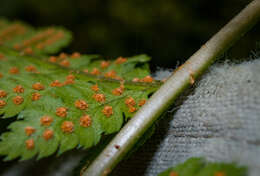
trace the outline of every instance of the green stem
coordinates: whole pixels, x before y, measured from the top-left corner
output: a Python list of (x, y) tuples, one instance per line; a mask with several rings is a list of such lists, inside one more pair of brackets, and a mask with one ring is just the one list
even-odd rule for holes
[(260, 0), (254, 0), (232, 20), (226, 25), (193, 55), (175, 72), (149, 100), (135, 115), (123, 128), (103, 151), (82, 175), (85, 176), (94, 176), (107, 175), (133, 146), (144, 133), (153, 123), (174, 101), (186, 88), (193, 84), (196, 79), (200, 75), (216, 60), (216, 58), (222, 54), (255, 24), (256, 24), (260, 17)]

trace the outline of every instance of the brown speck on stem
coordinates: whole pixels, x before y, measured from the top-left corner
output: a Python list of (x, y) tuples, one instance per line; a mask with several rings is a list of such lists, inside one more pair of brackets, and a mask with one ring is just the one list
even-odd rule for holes
[(120, 146), (119, 145), (115, 145), (115, 148), (119, 150), (120, 148)]
[(111, 169), (107, 168), (109, 169), (104, 170), (103, 174), (101, 175), (103, 176), (107, 176), (111, 171)]
[(24, 100), (23, 97), (19, 96), (17, 96), (12, 99), (14, 104), (18, 105), (22, 104)]

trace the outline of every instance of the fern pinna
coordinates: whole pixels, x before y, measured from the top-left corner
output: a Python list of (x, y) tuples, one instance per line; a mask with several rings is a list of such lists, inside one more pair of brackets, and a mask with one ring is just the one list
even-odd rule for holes
[(54, 27), (41, 30), (36, 30), (29, 26), (19, 22), (11, 23), (5, 20), (0, 20), (0, 39), (1, 43), (0, 52), (0, 113), (2, 119), (17, 116), (17, 120), (8, 126), (9, 131), (2, 134), (0, 145), (0, 155), (6, 155), (6, 160), (10, 160), (18, 157), (22, 160), (28, 159), (35, 156), (39, 159), (50, 155), (56, 152), (59, 154), (76, 147), (81, 148), (88, 148), (98, 143), (103, 134), (110, 134), (119, 130), (126, 119), (132, 116), (145, 102), (150, 94), (156, 90), (160, 85), (149, 76), (149, 69), (147, 63), (149, 59), (146, 55), (142, 55), (129, 58), (120, 57), (114, 61), (108, 61), (102, 60), (100, 56), (94, 55), (81, 55), (77, 52), (70, 55), (63, 53), (57, 56), (49, 56), (45, 54), (54, 53), (67, 44), (71, 38), (70, 33), (59, 28)]

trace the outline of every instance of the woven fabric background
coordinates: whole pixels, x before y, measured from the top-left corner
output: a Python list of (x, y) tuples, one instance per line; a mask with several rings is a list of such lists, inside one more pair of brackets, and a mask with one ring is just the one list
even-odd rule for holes
[(128, 159), (122, 162), (114, 171), (112, 175), (118, 176), (139, 175), (153, 176), (173, 165), (183, 162), (187, 159), (195, 156), (204, 157), (211, 161), (237, 162), (239, 164), (244, 165), (249, 167), (250, 176), (259, 176), (260, 170), (260, 59), (236, 64), (226, 63), (213, 65), (209, 72), (203, 76), (189, 95), (185, 99), (174, 113), (161, 120), (158, 125), (155, 134), (135, 153)]

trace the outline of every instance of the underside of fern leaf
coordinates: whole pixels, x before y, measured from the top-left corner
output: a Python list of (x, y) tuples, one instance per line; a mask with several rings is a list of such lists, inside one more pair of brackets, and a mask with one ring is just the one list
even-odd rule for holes
[(244, 167), (240, 167), (238, 166), (234, 163), (214, 163), (208, 162), (201, 158), (191, 158), (186, 161), (174, 167), (170, 168), (163, 172), (158, 175), (159, 176), (230, 176), (243, 176), (247, 175), (247, 169)]
[[(9, 118), (17, 115), (17, 120), (8, 127), (9, 131), (1, 135), (0, 150), (0, 155), (6, 155), (6, 160), (10, 160), (19, 157), (23, 160), (28, 159), (37, 155), (38, 159), (48, 156), (56, 152), (59, 154), (76, 147), (81, 148), (88, 148), (98, 143), (103, 134), (109, 134), (118, 131), (125, 120), (133, 115), (145, 102), (150, 94), (156, 90), (160, 84), (154, 81), (148, 76), (149, 70), (146, 64), (147, 56), (143, 55), (127, 59), (123, 58), (123, 62), (117, 63), (118, 61), (111, 62), (106, 68), (102, 67), (102, 61), (96, 56), (89, 56), (85, 55), (77, 57), (65, 57), (71, 60), (70, 64), (67, 69), (42, 59), (31, 56), (20, 55), (22, 54), (6, 48), (0, 48), (0, 114), (2, 114), (2, 118)], [(78, 71), (84, 69), (92, 70), (100, 66), (100, 74), (86, 73)], [(137, 76), (145, 77), (137, 82), (127, 81), (132, 79), (135, 70), (139, 70)], [(112, 70), (117, 73), (115, 77), (107, 77), (101, 74), (102, 69), (105, 74)], [(84, 68), (79, 68), (79, 63), (83, 63)]]
[(0, 45), (3, 45), (7, 47), (12, 48), (24, 54), (50, 54), (58, 52), (62, 47), (64, 47), (71, 41), (72, 37), (70, 32), (61, 27), (51, 27), (39, 29), (36, 29), (28, 25), (18, 21), (16, 22), (11, 22), (4, 19), (0, 19)]

